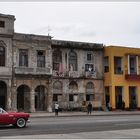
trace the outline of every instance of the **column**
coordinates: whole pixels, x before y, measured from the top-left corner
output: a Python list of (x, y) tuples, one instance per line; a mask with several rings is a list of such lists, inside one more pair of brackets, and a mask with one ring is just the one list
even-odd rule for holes
[[(105, 96), (106, 96), (105, 86), (103, 87), (103, 91), (102, 98), (103, 96), (102, 101), (102, 108), (105, 112), (106, 110), (106, 100)], [(110, 92), (109, 95), (110, 97)]]
[(139, 109), (140, 107), (140, 87), (137, 87), (137, 103), (138, 101), (137, 105)]
[(128, 54), (128, 74), (130, 74), (130, 58)]
[(138, 56), (136, 56), (136, 65), (137, 71), (137, 75), (139, 75), (139, 65), (138, 60)]
[(15, 111), (17, 111), (17, 87), (15, 86), (13, 87), (12, 88), (12, 99), (11, 97), (12, 101), (12, 105), (10, 106), (12, 106), (12, 110)]
[(124, 96), (125, 107), (126, 109), (129, 108), (129, 93), (128, 86), (123, 87), (125, 88), (124, 91), (125, 91)]
[(48, 112), (52, 112), (52, 82), (48, 81), (51, 83), (48, 83), (48, 95), (47, 106), (47, 110)]
[(110, 88), (110, 102), (112, 109), (116, 109), (116, 105), (115, 94), (115, 88), (116, 87), (112, 86)]
[(7, 105), (6, 106), (8, 107), (6, 107), (9, 112), (11, 109), (11, 89), (12, 91), (11, 84), (11, 79), (8, 80), (7, 91)]
[(35, 95), (34, 88), (32, 88), (30, 94), (30, 112), (35, 112)]

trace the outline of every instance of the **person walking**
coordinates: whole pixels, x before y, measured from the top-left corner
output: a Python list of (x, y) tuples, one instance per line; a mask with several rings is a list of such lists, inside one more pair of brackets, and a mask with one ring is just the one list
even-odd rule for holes
[(55, 108), (55, 116), (58, 116), (59, 104), (56, 102), (54, 106)]
[(92, 115), (91, 114), (92, 110), (92, 105), (90, 101), (87, 107), (88, 114)]

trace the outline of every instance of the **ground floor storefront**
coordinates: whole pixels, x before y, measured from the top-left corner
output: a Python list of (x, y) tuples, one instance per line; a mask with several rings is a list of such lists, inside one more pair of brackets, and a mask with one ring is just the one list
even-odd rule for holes
[(94, 108), (102, 109), (103, 107), (104, 98), (103, 93), (103, 81), (101, 80), (94, 80), (88, 79), (90, 80), (80, 79), (49, 79), (43, 78), (45, 79), (33, 78), (26, 79), (24, 78), (18, 78), (14, 79), (14, 81), (11, 79), (4, 80), (0, 80), (0, 106), (5, 109), (7, 110), (18, 111), (33, 112), (40, 111), (45, 111), (52, 112), (54, 108), (54, 102), (58, 102), (61, 109), (68, 110), (73, 110), (85, 108), (89, 102), (91, 102)]
[(106, 86), (105, 89), (105, 98), (106, 106), (111, 105), (109, 106), (113, 109), (132, 110), (136, 109), (140, 109), (140, 87), (138, 86), (133, 86), (130, 85), (126, 86)]

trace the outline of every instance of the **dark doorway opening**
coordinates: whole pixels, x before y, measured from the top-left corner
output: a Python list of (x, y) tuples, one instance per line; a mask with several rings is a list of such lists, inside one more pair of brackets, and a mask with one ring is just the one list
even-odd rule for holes
[(7, 87), (5, 82), (1, 81), (0, 82), (0, 107), (3, 107), (1, 108), (6, 109), (6, 105), (7, 91)]

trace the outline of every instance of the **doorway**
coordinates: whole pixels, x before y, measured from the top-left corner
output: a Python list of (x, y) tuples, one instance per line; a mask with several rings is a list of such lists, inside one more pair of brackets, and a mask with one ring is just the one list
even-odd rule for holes
[(5, 82), (1, 81), (0, 82), (0, 107), (3, 107), (1, 108), (6, 109), (6, 105), (7, 93), (7, 86)]

